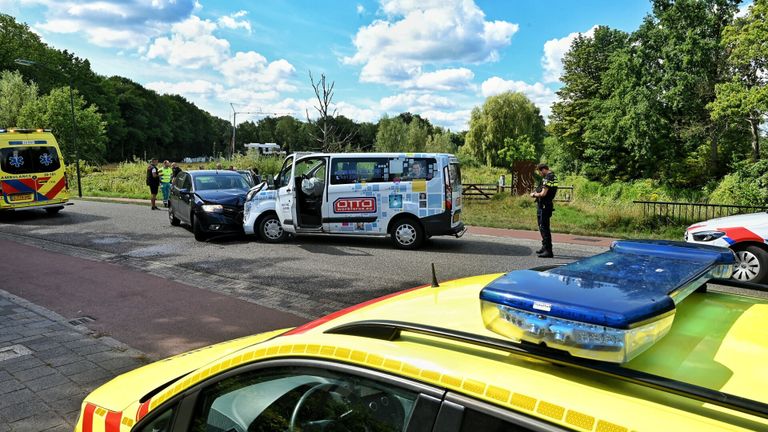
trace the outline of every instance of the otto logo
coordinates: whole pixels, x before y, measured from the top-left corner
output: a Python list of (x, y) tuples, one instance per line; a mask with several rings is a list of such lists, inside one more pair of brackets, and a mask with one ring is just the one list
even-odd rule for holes
[(376, 212), (376, 202), (375, 198), (369, 197), (363, 197), (359, 198), (339, 198), (334, 203), (334, 213), (371, 213)]

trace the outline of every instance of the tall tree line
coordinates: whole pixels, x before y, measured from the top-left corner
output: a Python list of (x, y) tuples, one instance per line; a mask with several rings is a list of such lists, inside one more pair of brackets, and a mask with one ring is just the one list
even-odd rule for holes
[(554, 104), (549, 131), (556, 139), (547, 141), (548, 145), (560, 147), (548, 153), (561, 156), (559, 162), (563, 169), (606, 181), (655, 178), (677, 186), (696, 187), (730, 172), (737, 163), (745, 159), (760, 159), (759, 133), (754, 125), (764, 121), (768, 99), (768, 93), (753, 95), (758, 101), (749, 105), (747, 91), (761, 86), (765, 89), (766, 67), (764, 42), (750, 51), (743, 46), (747, 41), (768, 40), (765, 16), (766, 0), (756, 0), (744, 18), (735, 18), (740, 0), (653, 0), (651, 12), (636, 31), (629, 33), (603, 26), (596, 29), (592, 37), (578, 36), (564, 58), (563, 87), (558, 91), (559, 101)]
[[(44, 101), (54, 112), (59, 105), (69, 110), (69, 104), (57, 104), (56, 101), (65, 101), (68, 96), (69, 77), (78, 96), (77, 110), (93, 109), (104, 128), (89, 129), (88, 136), (79, 136), (78, 145), (85, 145), (83, 157), (94, 162), (119, 161), (143, 156), (176, 159), (186, 156), (207, 155), (224, 149), (231, 133), (231, 126), (228, 121), (212, 116), (179, 95), (160, 95), (124, 77), (104, 77), (93, 72), (88, 60), (79, 58), (67, 51), (56, 50), (47, 45), (23, 23), (18, 23), (9, 15), (0, 14), (0, 71), (18, 71), (29, 87), (33, 85)], [(30, 126), (49, 127), (49, 117), (29, 115), (18, 119)], [(69, 128), (58, 131), (57, 138), (71, 155)], [(39, 64), (27, 67), (15, 63), (16, 58), (30, 60)], [(2, 124), (0, 127), (22, 126), (17, 124)]]

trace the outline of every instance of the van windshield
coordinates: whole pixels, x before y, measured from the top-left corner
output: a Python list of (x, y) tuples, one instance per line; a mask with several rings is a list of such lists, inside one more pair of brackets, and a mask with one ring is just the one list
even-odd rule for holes
[(57, 171), (61, 166), (60, 156), (55, 146), (24, 146), (16, 147), (0, 148), (0, 170), (8, 174), (27, 174)]

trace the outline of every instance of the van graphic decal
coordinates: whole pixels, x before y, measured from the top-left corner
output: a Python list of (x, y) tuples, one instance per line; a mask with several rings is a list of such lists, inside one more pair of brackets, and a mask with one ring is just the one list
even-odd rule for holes
[(375, 213), (377, 210), (376, 199), (372, 197), (343, 197), (334, 201), (334, 213)]

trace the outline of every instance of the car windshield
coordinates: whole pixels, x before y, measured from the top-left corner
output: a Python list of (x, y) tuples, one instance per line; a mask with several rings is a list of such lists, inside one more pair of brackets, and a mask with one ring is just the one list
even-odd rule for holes
[(241, 175), (201, 175), (194, 178), (195, 191), (213, 190), (232, 189), (247, 190), (251, 187)]

